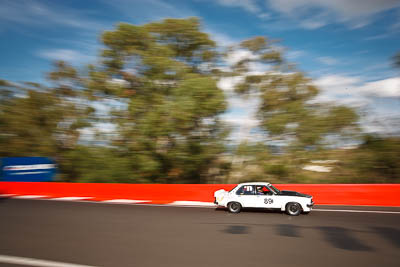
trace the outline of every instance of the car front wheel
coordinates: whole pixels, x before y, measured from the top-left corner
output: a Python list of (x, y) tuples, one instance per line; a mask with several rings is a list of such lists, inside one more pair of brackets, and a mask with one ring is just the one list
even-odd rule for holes
[(291, 215), (292, 216), (298, 216), (302, 211), (302, 209), (299, 203), (293, 202), (291, 202), (286, 205), (286, 210), (287, 214)]
[(240, 203), (236, 202), (231, 202), (228, 204), (228, 208), (229, 212), (234, 213), (238, 213), (240, 212), (242, 207)]

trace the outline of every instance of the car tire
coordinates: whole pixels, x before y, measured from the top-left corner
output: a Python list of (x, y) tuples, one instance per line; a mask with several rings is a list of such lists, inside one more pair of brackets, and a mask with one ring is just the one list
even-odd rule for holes
[(228, 211), (232, 213), (239, 213), (241, 211), (242, 207), (240, 203), (238, 202), (230, 202), (228, 205)]
[(286, 213), (291, 216), (298, 216), (302, 211), (301, 205), (299, 203), (295, 202), (291, 202), (286, 205)]

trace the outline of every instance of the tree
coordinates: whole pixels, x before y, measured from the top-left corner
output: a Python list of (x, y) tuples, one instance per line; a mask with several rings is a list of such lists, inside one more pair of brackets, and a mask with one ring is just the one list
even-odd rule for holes
[(172, 183), (177, 182), (195, 183), (206, 182), (209, 170), (216, 164), (218, 157), (224, 150), (223, 140), (227, 133), (218, 116), (226, 110), (225, 94), (216, 85), (217, 80), (211, 75), (216, 59), (216, 45), (206, 33), (201, 32), (198, 18), (187, 19), (167, 19), (163, 21), (137, 26), (121, 23), (115, 30), (104, 32), (101, 38), (106, 48), (102, 52), (102, 64), (90, 67), (87, 88), (91, 95), (101, 98), (112, 98), (125, 105), (125, 108), (112, 112), (112, 122), (117, 124), (117, 136), (111, 144), (131, 159), (132, 173), (139, 181)]
[[(243, 95), (254, 94), (259, 95), (261, 103), (258, 109), (257, 116), (261, 123), (261, 128), (266, 131), (271, 139), (279, 140), (288, 144), (291, 150), (298, 151), (321, 148), (327, 136), (340, 136), (357, 131), (358, 114), (351, 108), (327, 103), (321, 104), (313, 100), (319, 93), (319, 89), (312, 84), (312, 80), (306, 77), (304, 73), (295, 70), (291, 65), (284, 61), (283, 57), (274, 44), (265, 38), (257, 37), (242, 42), (236, 49), (247, 51), (249, 56), (240, 60), (232, 68), (232, 75), (242, 75), (244, 81), (238, 84), (235, 89), (238, 94)], [(255, 74), (250, 66), (256, 63), (270, 70)]]
[(366, 135), (363, 143), (359, 148), (357, 157), (354, 163), (359, 172), (359, 176), (362, 177), (364, 182), (374, 182), (389, 183), (398, 182), (400, 173), (400, 139), (395, 137), (385, 138), (376, 136)]
[(21, 85), (7, 83), (3, 85), (2, 91), (7, 93), (7, 98), (2, 97), (1, 108), (1, 122), (0, 124), (2, 136), (0, 148), (2, 156), (34, 156), (41, 155), (53, 157), (57, 157), (61, 151), (72, 148), (77, 144), (79, 137), (79, 129), (88, 125), (88, 123), (85, 119), (87, 111), (58, 91), (44, 87), (38, 84), (28, 83)]
[[(86, 175), (84, 171), (95, 172), (87, 165), (110, 161), (122, 163), (108, 166), (114, 170), (122, 166), (126, 179), (110, 177), (109, 181), (146, 182), (164, 182), (168, 183), (185, 182), (207, 182), (211, 168), (224, 163), (218, 157), (224, 150), (224, 138), (228, 132), (218, 117), (226, 108), (225, 95), (216, 85), (217, 79), (211, 75), (217, 59), (216, 45), (206, 33), (201, 32), (199, 19), (195, 18), (187, 19), (169, 19), (140, 26), (121, 23), (112, 31), (102, 33), (102, 41), (105, 47), (101, 56), (101, 63), (90, 65), (87, 69), (80, 71), (64, 62), (56, 62), (54, 70), (47, 75), (52, 87), (29, 84), (15, 86), (8, 82), (2, 80), (1, 111), (0, 126), (2, 130), (0, 141), (3, 145), (1, 156), (30, 156), (37, 155), (57, 157), (63, 179), (69, 181), (75, 181), (81, 177), (86, 181), (99, 181), (91, 175)], [(116, 130), (103, 148), (94, 148), (79, 144), (82, 128), (94, 132), (99, 126), (95, 122), (110, 122), (117, 126)], [(113, 99), (114, 106), (109, 106), (101, 115), (92, 107)], [(96, 153), (101, 150), (108, 158), (100, 158)], [(86, 159), (79, 155), (88, 155)]]
[(81, 129), (89, 126), (92, 120), (91, 116), (94, 109), (81, 102), (83, 101), (80, 92), (67, 83), (62, 83), (60, 79), (66, 80), (76, 75), (73, 68), (64, 62), (56, 62), (54, 72), (50, 73), (50, 80), (57, 81), (54, 87), (47, 87), (40, 84), (27, 82), (20, 84), (7, 82), (5, 81), (0, 82), (0, 87), (2, 94), (0, 101), (0, 156), (5, 157), (16, 156), (14, 157), (29, 156), (43, 156), (53, 158), (57, 163), (61, 171), (61, 175), (64, 180), (73, 181), (78, 177), (74, 177), (64, 168), (68, 164), (64, 155), (70, 151), (76, 148), (80, 139)]
[(263, 141), (267, 144), (280, 144), (266, 147), (263, 158), (256, 154), (241, 167), (233, 166), (233, 169), (245, 169), (251, 166), (257, 165), (262, 168), (251, 168), (258, 171), (252, 176), (275, 182), (293, 182), (306, 180), (301, 173), (301, 168), (312, 158), (311, 154), (318, 154), (321, 150), (328, 149), (332, 142), (337, 146), (346, 139), (358, 138), (358, 115), (355, 110), (349, 107), (332, 103), (320, 103), (315, 100), (320, 91), (304, 73), (296, 69), (294, 64), (286, 61), (281, 49), (276, 45), (276, 41), (270, 40), (264, 37), (255, 37), (230, 47), (226, 54), (229, 59), (235, 52), (241, 55), (240, 59), (222, 73), (223, 76), (241, 77), (241, 81), (236, 84), (235, 92), (242, 97), (255, 96), (259, 99), (256, 116), (260, 123), (258, 128), (265, 133), (266, 139)]

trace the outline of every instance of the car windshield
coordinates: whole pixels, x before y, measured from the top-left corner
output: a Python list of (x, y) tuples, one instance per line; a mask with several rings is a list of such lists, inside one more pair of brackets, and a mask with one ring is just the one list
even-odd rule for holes
[(238, 185), (234, 187), (228, 192), (231, 192), (238, 187)]
[(279, 192), (281, 191), (272, 185), (270, 185), (270, 188), (277, 194), (281, 193)]

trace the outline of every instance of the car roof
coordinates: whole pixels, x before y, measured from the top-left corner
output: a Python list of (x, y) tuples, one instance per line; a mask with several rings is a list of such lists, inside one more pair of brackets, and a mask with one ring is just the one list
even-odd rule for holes
[(238, 184), (239, 186), (248, 185), (269, 185), (267, 186), (271, 185), (270, 183), (266, 182), (245, 182), (247, 183), (242, 183)]

